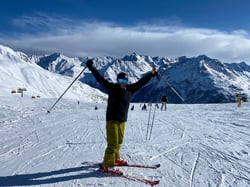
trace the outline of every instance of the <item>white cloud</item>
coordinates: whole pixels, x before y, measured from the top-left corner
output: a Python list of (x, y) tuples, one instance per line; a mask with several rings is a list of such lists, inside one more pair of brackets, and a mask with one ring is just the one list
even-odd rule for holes
[(21, 50), (25, 52), (42, 53), (46, 53), (59, 52), (71, 57), (76, 56), (104, 56), (122, 57), (127, 54), (134, 52), (145, 55), (176, 58), (184, 55), (190, 57), (205, 54), (212, 58), (216, 58), (222, 61), (226, 62), (245, 61), (250, 63), (250, 44), (249, 33), (243, 30), (236, 30), (231, 32), (227, 32), (216, 30), (196, 28), (192, 28), (181, 26), (174, 26), (161, 24), (157, 25), (153, 24), (140, 24), (132, 26), (124, 26), (111, 23), (103, 22), (96, 20), (74, 20), (66, 18), (56, 17), (50, 17), (39, 13), (39, 16), (33, 17), (23, 17), (12, 21), (16, 26), (33, 31), (24, 33), (18, 35), (14, 34), (8, 37), (2, 36), (0, 40), (1, 43), (17, 50)]

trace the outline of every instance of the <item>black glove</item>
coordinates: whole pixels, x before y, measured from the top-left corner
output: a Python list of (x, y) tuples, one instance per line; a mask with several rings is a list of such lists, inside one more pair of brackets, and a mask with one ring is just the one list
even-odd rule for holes
[(155, 76), (159, 81), (161, 78), (161, 77), (156, 68), (157, 67), (153, 67), (152, 70), (153, 76)]
[(86, 64), (89, 69), (92, 69), (93, 67), (93, 59), (92, 61), (91, 59), (87, 61)]

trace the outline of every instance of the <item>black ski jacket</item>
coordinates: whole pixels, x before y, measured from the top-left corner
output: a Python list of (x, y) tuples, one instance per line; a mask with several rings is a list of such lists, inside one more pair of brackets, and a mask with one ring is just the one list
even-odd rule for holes
[(108, 92), (108, 102), (106, 114), (106, 120), (109, 121), (113, 120), (121, 122), (123, 122), (127, 121), (127, 118), (128, 112), (131, 96), (133, 93), (142, 87), (147, 83), (148, 83), (150, 79), (155, 75), (151, 73), (151, 72), (147, 74), (137, 82), (132, 84), (128, 84), (125, 89), (121, 88), (119, 84), (117, 83), (112, 83), (108, 82), (103, 76), (102, 77), (95, 67), (91, 67), (90, 70), (93, 74), (96, 79)]

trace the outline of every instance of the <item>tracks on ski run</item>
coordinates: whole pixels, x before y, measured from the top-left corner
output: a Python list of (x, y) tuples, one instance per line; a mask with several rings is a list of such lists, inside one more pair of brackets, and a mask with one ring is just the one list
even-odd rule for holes
[[(243, 107), (236, 109), (234, 104), (187, 105), (169, 105), (167, 112), (156, 111), (154, 125), (150, 141), (145, 140), (148, 118), (148, 111), (142, 112), (136, 103), (134, 111), (129, 111), (129, 117), (126, 123), (124, 140), (121, 150), (122, 158), (132, 163), (150, 164), (161, 163), (161, 168), (152, 171), (144, 169), (120, 168), (126, 173), (149, 179), (161, 180), (159, 187), (172, 186), (231, 186), (250, 186), (250, 158), (249, 129), (250, 120), (248, 103), (244, 103)], [(105, 119), (106, 105), (99, 104), (97, 112), (92, 103), (82, 103), (78, 106), (74, 100), (62, 100), (51, 113), (47, 115), (47, 110), (54, 101), (49, 99), (39, 100), (13, 98), (4, 100), (0, 96), (0, 117), (2, 117), (0, 121), (0, 182), (9, 181), (3, 179), (14, 179), (15, 184), (11, 186), (34, 185), (34, 181), (39, 181), (41, 185), (58, 187), (75, 186), (112, 186), (117, 187), (136, 186), (140, 187), (145, 186), (134, 182), (125, 180), (118, 181), (114, 178), (99, 176), (86, 170), (80, 170), (78, 166), (84, 160), (102, 161), (106, 145), (105, 134)], [(23, 181), (26, 177), (39, 176), (41, 174), (48, 174), (44, 177)]]
[(198, 160), (200, 156), (200, 153), (198, 152), (193, 165), (190, 177), (190, 187), (192, 187), (194, 176), (196, 167), (198, 163)]

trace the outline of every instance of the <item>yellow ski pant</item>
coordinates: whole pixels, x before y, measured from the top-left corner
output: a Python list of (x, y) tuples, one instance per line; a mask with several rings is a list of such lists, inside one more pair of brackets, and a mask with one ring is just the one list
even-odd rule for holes
[(112, 167), (116, 164), (114, 163), (116, 159), (120, 159), (120, 145), (122, 144), (124, 135), (124, 130), (125, 124), (124, 122), (114, 121), (107, 121), (106, 124), (107, 145), (105, 152), (103, 164), (106, 166)]

